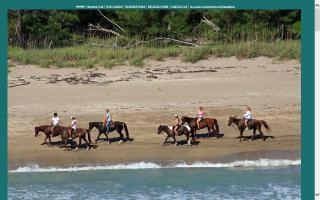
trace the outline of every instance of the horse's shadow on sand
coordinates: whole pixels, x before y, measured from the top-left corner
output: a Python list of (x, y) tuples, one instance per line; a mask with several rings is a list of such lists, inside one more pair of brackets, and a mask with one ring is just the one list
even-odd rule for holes
[[(85, 150), (87, 147), (88, 146), (84, 143), (83, 143), (78, 147), (77, 143), (76, 141), (69, 139), (67, 143), (67, 147), (69, 150), (73, 150), (77, 148), (77, 146), (79, 151), (80, 150)], [(52, 140), (50, 148), (51, 147), (52, 148), (53, 147), (64, 148), (64, 141), (53, 141)], [(96, 149), (98, 146), (94, 144), (90, 144), (90, 149)], [(42, 143), (41, 145), (47, 145), (46, 143)]]
[[(270, 138), (272, 139), (276, 138), (274, 136), (268, 135), (257, 134), (253, 139), (253, 140), (257, 140), (260, 139), (264, 141)], [(251, 141), (252, 135), (248, 136), (244, 136), (242, 137), (243, 141)], [(239, 137), (235, 137), (238, 139), (240, 139), (240, 136), (237, 136)]]
[(212, 138), (220, 138), (224, 137), (224, 134), (222, 133), (210, 133), (208, 136), (208, 133), (198, 133), (194, 135), (196, 136), (194, 137), (203, 139)]
[[(110, 139), (103, 138), (99, 138), (97, 141), (97, 143), (101, 143), (104, 142), (109, 141), (110, 145), (112, 143), (118, 142), (120, 141), (120, 137), (115, 137), (117, 138), (108, 138)], [(128, 142), (130, 141), (126, 138), (123, 138), (122, 141), (124, 142)], [(131, 139), (130, 142), (134, 141), (134, 138), (129, 138)]]
[[(187, 145), (188, 144), (187, 140), (177, 140), (177, 144), (180, 145)], [(174, 145), (175, 144), (173, 140), (169, 140), (171, 141), (167, 141), (164, 145), (163, 143), (163, 146), (171, 145)], [(200, 141), (198, 141), (194, 140), (196, 141), (191, 141), (191, 144), (194, 145), (199, 145)]]

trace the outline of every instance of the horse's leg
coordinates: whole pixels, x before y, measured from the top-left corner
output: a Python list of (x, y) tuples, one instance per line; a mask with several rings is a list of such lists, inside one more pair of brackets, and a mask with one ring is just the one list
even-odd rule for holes
[(49, 146), (51, 147), (52, 146), (51, 141), (51, 136), (49, 136)]
[(243, 141), (242, 140), (243, 134), (243, 130), (240, 130), (240, 138), (239, 142)]
[(50, 145), (48, 144), (47, 143), (47, 139), (49, 137), (46, 136), (43, 143), (41, 145), (47, 144), (48, 146)]
[(65, 138), (63, 139), (65, 143), (64, 148), (66, 150), (67, 150), (67, 146), (68, 138)]
[(177, 147), (178, 145), (178, 144), (176, 140), (175, 136), (173, 136), (174, 142)]
[(99, 131), (99, 133), (97, 137), (95, 142), (97, 143), (101, 134), (103, 133)]
[(252, 142), (254, 140), (256, 132), (256, 127), (254, 127), (253, 130), (253, 134), (251, 140)]
[(194, 136), (196, 136), (197, 138), (196, 128), (193, 128)]
[(121, 130), (117, 130), (118, 134), (119, 132), (120, 137), (119, 144), (123, 143), (123, 135)]
[(78, 145), (75, 150), (76, 152), (78, 150), (80, 146), (82, 141), (82, 137), (80, 135), (79, 137), (79, 141)]
[(191, 146), (191, 142), (189, 137), (189, 133), (187, 133), (189, 132), (185, 133), (187, 140), (187, 145), (190, 146)]
[(163, 144), (164, 147), (165, 145), (165, 144), (169, 138), (171, 136), (167, 136)]
[(207, 127), (208, 131), (207, 137), (208, 139), (211, 135), (210, 129), (208, 125)]
[(259, 132), (260, 133), (263, 140), (265, 141), (266, 139), (264, 136), (264, 134), (261, 129), (261, 125), (257, 127)]
[(110, 144), (109, 137), (108, 139), (108, 134), (105, 132), (104, 131), (105, 138), (106, 136), (107, 144)]
[(85, 135), (84, 133), (83, 138), (87, 146), (87, 150), (90, 150), (91, 145), (90, 144), (87, 140), (85, 136)]

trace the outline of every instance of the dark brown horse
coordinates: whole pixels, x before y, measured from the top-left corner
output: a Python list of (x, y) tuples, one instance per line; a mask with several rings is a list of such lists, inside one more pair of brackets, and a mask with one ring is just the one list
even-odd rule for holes
[[(51, 130), (51, 125), (43, 125), (41, 126), (36, 126), (34, 130), (35, 130), (35, 135), (33, 136), (37, 137), (41, 131), (42, 132), (46, 135), (44, 136), (46, 136), (43, 143), (42, 142), (42, 146), (44, 144), (48, 144), (46, 145), (51, 146), (51, 137), (55, 137), (61, 135), (61, 132), (55, 130), (53, 134)], [(49, 143), (47, 143), (47, 139), (49, 139)], [(68, 133), (66, 132), (62, 134)]]
[[(204, 118), (204, 119), (200, 121), (199, 125), (199, 129), (198, 127), (197, 122), (197, 118), (193, 118), (185, 116), (184, 115), (181, 119), (181, 124), (183, 124), (186, 122), (188, 123), (191, 128), (191, 132), (195, 135), (196, 135), (196, 130), (200, 130), (200, 129), (207, 128), (208, 129), (208, 133), (207, 138), (209, 137), (211, 133), (219, 134), (219, 126), (217, 120), (214, 118)], [(212, 133), (211, 131), (212, 129)]]
[[(172, 137), (176, 146), (178, 145), (178, 144), (175, 137), (175, 133), (167, 126), (163, 125), (159, 125), (157, 134), (159, 134), (163, 132), (167, 133), (167, 136), (163, 144), (164, 145), (170, 137)], [(176, 131), (178, 136), (185, 135), (187, 139), (187, 145), (190, 146), (191, 144), (190, 137), (190, 132), (187, 127), (182, 125), (183, 126), (179, 126), (179, 127)], [(194, 134), (193, 135), (191, 132), (192, 136), (194, 142)]]
[[(132, 140), (134, 139), (129, 137), (129, 132), (127, 127), (125, 123), (124, 122), (116, 121), (112, 121), (110, 125), (109, 132), (109, 133), (114, 131), (115, 130), (119, 133), (120, 137), (120, 139), (119, 143), (123, 143), (123, 136), (122, 131), (124, 128), (126, 135), (127, 142), (128, 141), (134, 141)], [(99, 133), (96, 140), (94, 141), (97, 143), (101, 134), (103, 133), (105, 135), (108, 145), (109, 143), (109, 139), (107, 134), (106, 133), (107, 131), (105, 126), (103, 122), (89, 122), (89, 135), (93, 128), (97, 128), (99, 132)]]
[[(262, 125), (263, 125), (269, 134), (271, 132), (271, 130), (267, 123), (263, 120), (261, 120), (253, 119), (248, 122), (248, 129), (253, 129), (253, 134), (251, 140), (254, 140), (255, 135), (257, 129), (262, 136), (264, 134), (261, 129)], [(242, 118), (237, 118), (236, 116), (232, 117), (230, 115), (228, 122), (228, 126), (234, 124), (237, 126), (240, 133), (240, 142), (241, 142), (243, 137), (243, 133), (245, 129), (245, 120)], [(265, 141), (265, 137), (263, 137), (264, 139)]]
[[(82, 139), (84, 140), (87, 146), (87, 150), (90, 150), (91, 145), (89, 144), (93, 143), (91, 141), (90, 132), (89, 134), (89, 129), (78, 128), (75, 130), (74, 130), (70, 127), (68, 127), (68, 131), (69, 135), (71, 135), (72, 140), (73, 139), (78, 137), (79, 139), (78, 145), (75, 150), (77, 151), (79, 147), (80, 146), (81, 146)], [(89, 142), (87, 141), (86, 136), (87, 134)], [(64, 138), (67, 140), (68, 140), (68, 138)], [(66, 145), (66, 142), (65, 143)]]

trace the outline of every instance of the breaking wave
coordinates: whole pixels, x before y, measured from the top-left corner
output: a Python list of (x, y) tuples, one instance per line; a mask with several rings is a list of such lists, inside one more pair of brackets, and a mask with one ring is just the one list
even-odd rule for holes
[(139, 162), (126, 164), (104, 165), (90, 165), (84, 166), (60, 167), (52, 167), (42, 168), (38, 166), (40, 165), (34, 164), (24, 167), (20, 167), (14, 170), (8, 171), (11, 173), (36, 172), (73, 172), (82, 171), (105, 170), (110, 170), (133, 169), (131, 170), (138, 169), (148, 169), (171, 168), (266, 168), (279, 167), (294, 166), (301, 165), (301, 160), (274, 159), (260, 159), (258, 160), (238, 160), (233, 162), (227, 163), (198, 162), (191, 163), (181, 162), (171, 162), (167, 164), (159, 164), (151, 162)]

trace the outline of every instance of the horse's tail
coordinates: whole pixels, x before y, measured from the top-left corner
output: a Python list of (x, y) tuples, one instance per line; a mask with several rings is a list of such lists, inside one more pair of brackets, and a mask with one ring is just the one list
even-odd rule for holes
[(90, 130), (91, 129), (86, 129), (86, 131), (90, 145), (92, 143), (91, 139)]
[(126, 124), (125, 123), (124, 121), (123, 124), (123, 125), (126, 135), (128, 141), (131, 140), (129, 136), (129, 132)]
[(219, 127), (218, 123), (216, 119), (213, 119), (216, 131), (216, 133), (219, 133)]
[(271, 131), (271, 129), (268, 125), (264, 120), (261, 120), (262, 125), (263, 124), (269, 134)]

